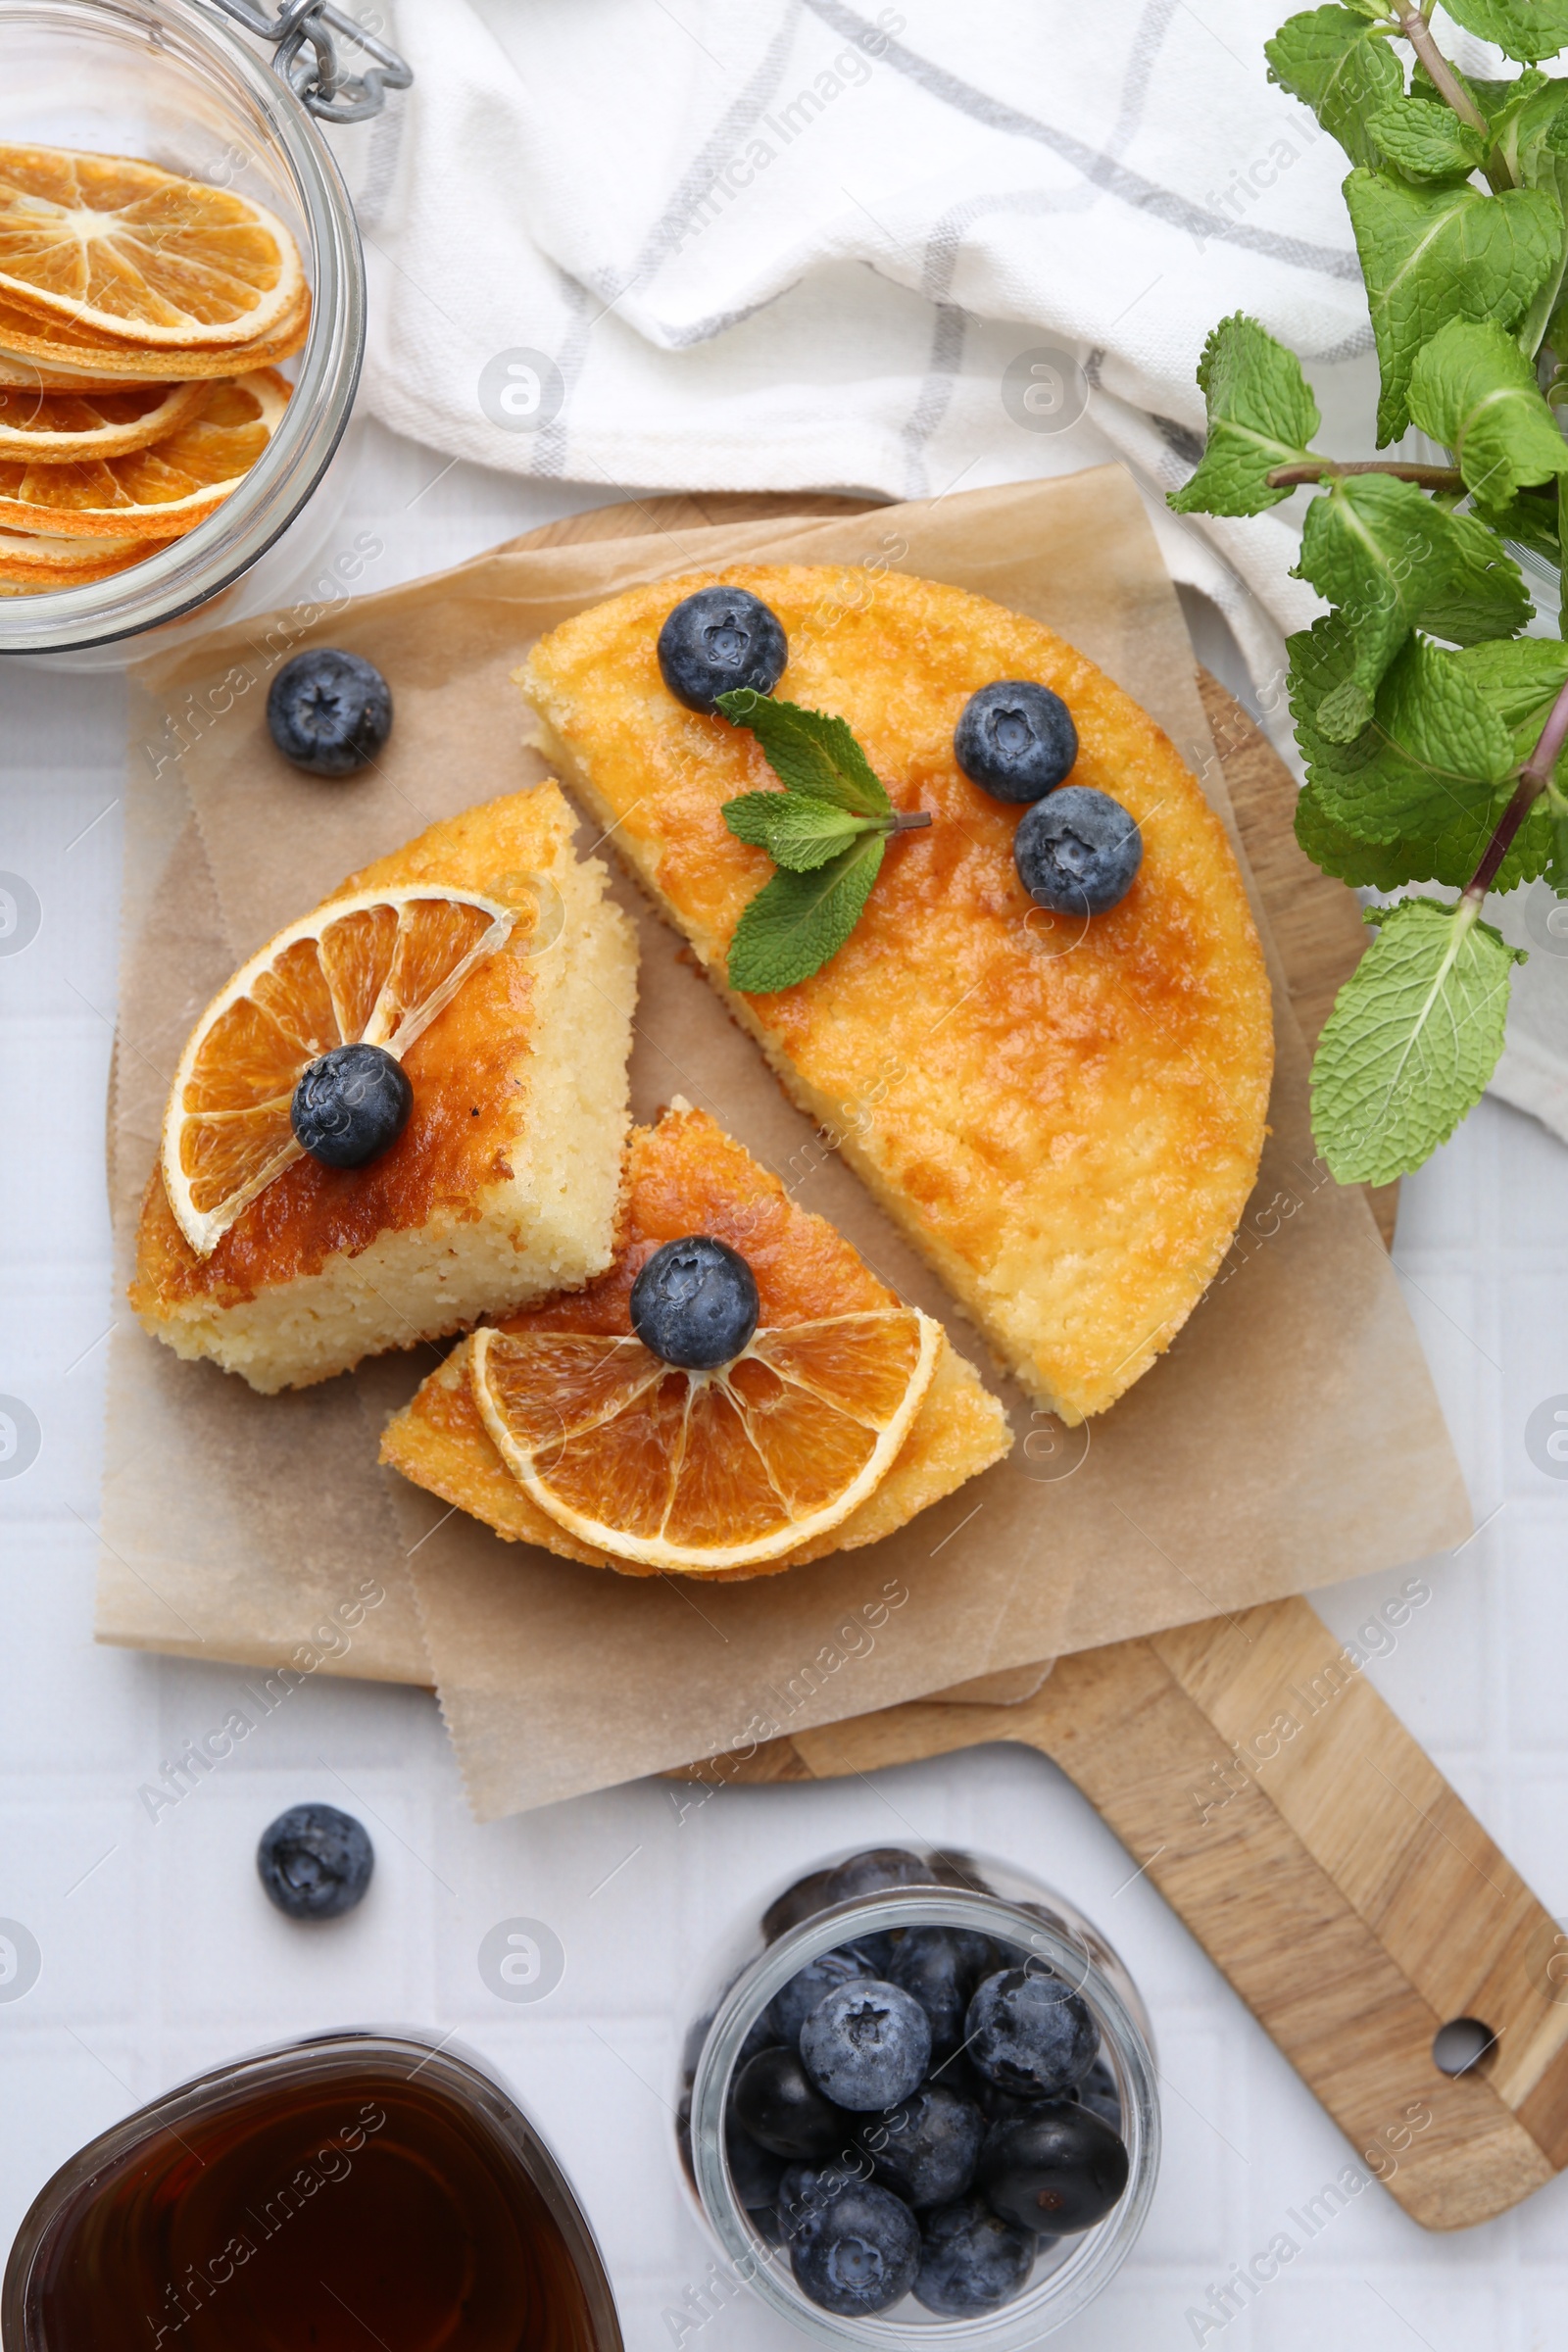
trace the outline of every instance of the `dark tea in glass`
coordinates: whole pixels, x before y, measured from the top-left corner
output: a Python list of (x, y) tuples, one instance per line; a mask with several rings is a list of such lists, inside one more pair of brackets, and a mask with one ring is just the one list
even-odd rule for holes
[(334, 2034), (241, 2061), (179, 2088), (97, 2140), (54, 2177), (24, 2222), (6, 2273), (3, 2301), (4, 2352), (620, 2352), (620, 2333), (598, 2247), (557, 2163), (498, 2082), (474, 2060), (401, 2034)]

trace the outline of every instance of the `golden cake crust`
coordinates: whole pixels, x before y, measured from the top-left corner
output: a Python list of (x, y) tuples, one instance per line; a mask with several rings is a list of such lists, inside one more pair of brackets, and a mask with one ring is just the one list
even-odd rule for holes
[[(761, 1325), (774, 1326), (893, 1305), (898, 1301), (829, 1223), (794, 1204), (780, 1183), (703, 1113), (682, 1108), (667, 1112), (657, 1128), (634, 1130), (629, 1151), (616, 1259), (588, 1289), (496, 1321), (502, 1331), (556, 1329), (622, 1336), (630, 1333), (629, 1294), (641, 1265), (664, 1243), (701, 1230), (745, 1253), (758, 1283)], [(641, 1576), (659, 1571), (585, 1548), (533, 1502), (508, 1470), (481, 1418), (468, 1379), (469, 1341), (464, 1341), (385, 1428), (380, 1458), (420, 1486), (486, 1522), (507, 1540), (531, 1543), (586, 1564)], [(1006, 1415), (962, 1357), (944, 1339), (935, 1374), (899, 1455), (877, 1491), (839, 1527), (772, 1562), (710, 1574), (705, 1581), (737, 1581), (877, 1541), (1007, 1452)]]
[[(1167, 1346), (1220, 1264), (1257, 1173), (1273, 1064), (1268, 979), (1240, 872), (1221, 822), (1164, 732), (1094, 664), (1045, 627), (947, 584), (835, 567), (738, 565), (639, 587), (572, 618), (539, 643), (516, 678), (542, 717), (560, 765), (663, 911), (675, 921), (799, 1103), (834, 1134), (859, 1176), (931, 1262), (1036, 1401), (1074, 1421), (1109, 1405)], [(778, 696), (847, 717), (898, 808), (933, 810), (934, 826), (893, 840), (864, 913), (847, 944), (811, 978), (774, 995), (746, 997), (725, 988), (724, 956), (742, 908), (774, 869), (764, 853), (730, 836), (719, 812), (726, 798), (777, 782), (750, 732), (683, 709), (662, 685), (655, 649), (662, 620), (682, 598), (717, 580), (751, 589), (780, 615), (791, 649)], [(1010, 846), (1021, 811), (984, 795), (956, 765), (952, 734), (968, 696), (1000, 678), (1038, 679), (1068, 702), (1080, 735), (1074, 781), (1111, 793), (1141, 824), (1144, 864), (1121, 905), (1084, 924), (1034, 907), (1015, 876)]]

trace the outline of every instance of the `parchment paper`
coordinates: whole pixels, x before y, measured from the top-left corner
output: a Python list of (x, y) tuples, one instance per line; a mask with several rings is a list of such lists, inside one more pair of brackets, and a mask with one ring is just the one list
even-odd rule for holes
[[(1069, 1434), (991, 1372), (981, 1342), (840, 1161), (821, 1148), (662, 922), (618, 879), (643, 942), (632, 1102), (645, 1120), (676, 1092), (701, 1104), (844, 1231), (890, 1285), (942, 1319), (1009, 1405), (1013, 1454), (882, 1545), (744, 1585), (614, 1577), (511, 1544), (374, 1465), (374, 1432), (436, 1360), (436, 1348), (390, 1356), (292, 1398), (263, 1399), (213, 1367), (181, 1364), (127, 1321), (114, 1340), (101, 1638), (256, 1663), (436, 1682), (475, 1811), (493, 1817), (1039, 1660), (1430, 1555), (1469, 1533), (1469, 1508), (1420, 1350), (1361, 1193), (1338, 1189), (1312, 1154), (1302, 1046), (1276, 968), (1278, 1069), (1262, 1175), (1235, 1252), (1168, 1354), (1110, 1413)], [(1160, 720), (1230, 816), (1194, 681), (1191, 644), (1135, 492), (1117, 468), (815, 521), (768, 521), (492, 556), (379, 597), (214, 634), (142, 681), (131, 753), (132, 839), (112, 1161), (117, 1235), (126, 1265), (171, 1065), (199, 1006), (241, 958), (353, 869), (439, 816), (543, 774), (510, 672), (534, 637), (569, 613), (641, 579), (737, 559), (886, 564), (974, 589), (1049, 622), (1094, 657)], [(345, 645), (374, 660), (393, 683), (397, 720), (385, 760), (361, 780), (325, 784), (288, 769), (267, 742), (262, 704), (275, 664), (312, 641)], [(368, 1581), (384, 1595), (323, 1655), (351, 1597)]]

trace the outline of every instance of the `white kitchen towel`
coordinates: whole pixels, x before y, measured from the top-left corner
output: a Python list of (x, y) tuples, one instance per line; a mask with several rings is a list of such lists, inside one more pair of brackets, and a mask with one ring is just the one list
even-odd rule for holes
[[(1122, 459), (1141, 480), (1173, 575), (1212, 597), (1230, 623), (1284, 749), (1283, 636), (1322, 608), (1295, 579), (1300, 500), (1250, 521), (1171, 517), (1162, 500), (1197, 462), (1204, 416), (1195, 369), (1208, 328), (1242, 308), (1301, 355), (1325, 414), (1324, 447), (1366, 455), (1376, 381), (1364, 294), (1342, 195), (1344, 153), (1267, 74), (1261, 45), (1289, 9), (1278, 0), (983, 0), (972, 8), (947, 0), (399, 0), (394, 30), (416, 73), (388, 195), (366, 232), (378, 289), (367, 378), (370, 406), (395, 430), (489, 466), (625, 489), (834, 488), (914, 498)], [(1558, 1107), (1530, 1103), (1568, 1137), (1568, 964), (1553, 964)], [(1487, 54), (1446, 25), (1449, 52), (1473, 67)]]

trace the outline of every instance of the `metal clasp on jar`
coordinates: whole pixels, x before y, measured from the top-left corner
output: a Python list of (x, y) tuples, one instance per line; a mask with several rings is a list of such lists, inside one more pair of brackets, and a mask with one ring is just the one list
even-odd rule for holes
[[(314, 116), (330, 122), (349, 123), (367, 120), (383, 110), (386, 91), (410, 88), (414, 72), (400, 55), (325, 0), (282, 0), (274, 19), (246, 0), (206, 0), (208, 4), (258, 38), (274, 44), (272, 67)], [(342, 36), (374, 62), (358, 74), (339, 67), (333, 35)]]

